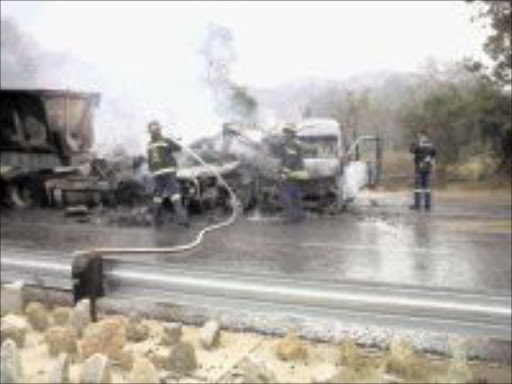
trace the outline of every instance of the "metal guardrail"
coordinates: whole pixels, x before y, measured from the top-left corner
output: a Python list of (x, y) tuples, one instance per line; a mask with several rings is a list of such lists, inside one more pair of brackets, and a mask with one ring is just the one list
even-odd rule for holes
[[(105, 258), (99, 255), (63, 260), (53, 258), (21, 259), (1, 257), (1, 282), (22, 280), (27, 284), (72, 292), (76, 301), (85, 296), (90, 297), (93, 303), (100, 296), (117, 296), (142, 297), (157, 301), (170, 300), (187, 304), (203, 305), (208, 303), (238, 309), (249, 308), (292, 313), (298, 315), (339, 319), (393, 326), (428, 329), (436, 331), (462, 333), (510, 341), (512, 304), (510, 295), (491, 293), (480, 293), (454, 290), (432, 289), (371, 283), (367, 284), (348, 282), (305, 281), (274, 275), (241, 274), (225, 271), (186, 268), (175, 266), (149, 266), (121, 259)], [(92, 315), (95, 316), (95, 305), (91, 305)]]

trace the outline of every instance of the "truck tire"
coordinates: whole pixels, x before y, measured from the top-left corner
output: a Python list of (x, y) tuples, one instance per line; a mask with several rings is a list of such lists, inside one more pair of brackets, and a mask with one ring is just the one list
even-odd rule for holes
[(44, 196), (41, 196), (42, 191), (38, 186), (36, 181), (29, 178), (22, 178), (10, 182), (7, 187), (7, 197), (10, 204), (15, 207), (24, 209), (26, 208), (30, 208), (41, 205), (44, 200)]

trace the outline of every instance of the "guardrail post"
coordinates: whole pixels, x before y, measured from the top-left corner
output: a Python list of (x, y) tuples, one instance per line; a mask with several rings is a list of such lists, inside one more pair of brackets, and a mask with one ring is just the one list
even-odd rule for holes
[(75, 257), (72, 264), (73, 293), (74, 303), (75, 304), (83, 298), (90, 298), (90, 315), (93, 322), (97, 321), (96, 300), (98, 297), (102, 297), (105, 293), (103, 281), (103, 260), (101, 255), (97, 254), (83, 254)]

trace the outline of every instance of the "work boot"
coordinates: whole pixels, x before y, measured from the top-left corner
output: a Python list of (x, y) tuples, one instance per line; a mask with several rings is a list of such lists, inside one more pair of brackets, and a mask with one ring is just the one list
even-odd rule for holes
[(414, 195), (414, 204), (409, 207), (412, 210), (420, 210), (421, 196), (420, 192), (415, 192)]
[(177, 223), (182, 226), (189, 228), (190, 224), (187, 211), (181, 202), (182, 201), (176, 201), (174, 202), (173, 203), (174, 208), (177, 218)]
[(162, 208), (161, 204), (154, 204), (153, 207), (153, 213), (152, 211), (153, 217), (153, 226), (157, 228), (158, 228), (162, 227), (163, 223), (163, 217), (162, 219), (163, 211), (163, 206)]
[(431, 193), (429, 192), (425, 192), (424, 200), (425, 208), (428, 212), (431, 208)]

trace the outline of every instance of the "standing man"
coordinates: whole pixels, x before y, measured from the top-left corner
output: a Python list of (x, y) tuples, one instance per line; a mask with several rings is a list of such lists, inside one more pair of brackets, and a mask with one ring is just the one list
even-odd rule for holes
[(300, 187), (300, 181), (306, 179), (308, 175), (304, 167), (303, 153), (302, 148), (296, 137), (296, 127), (292, 124), (287, 124), (283, 127), (284, 141), (280, 147), (281, 170), (281, 182), (280, 195), (281, 201), (284, 207), (287, 220), (291, 222), (298, 222), (304, 218), (304, 213), (302, 209), (302, 199)]
[(415, 171), (414, 190), (414, 203), (410, 208), (414, 210), (419, 210), (421, 207), (422, 194), (424, 199), (424, 205), (426, 210), (430, 210), (431, 206), (431, 175), (436, 159), (436, 151), (432, 143), (428, 137), (425, 131), (420, 131), (417, 135), (416, 140), (410, 145), (410, 151), (414, 156)]
[(148, 144), (148, 164), (154, 180), (153, 205), (153, 219), (155, 226), (161, 226), (163, 223), (163, 203), (165, 199), (170, 199), (177, 217), (179, 225), (188, 226), (189, 224), (187, 212), (183, 206), (181, 199), (180, 186), (176, 176), (177, 170), (177, 164), (174, 153), (181, 150), (181, 147), (174, 141), (163, 136), (159, 122), (155, 120), (148, 123), (148, 129), (150, 136), (150, 141)]

